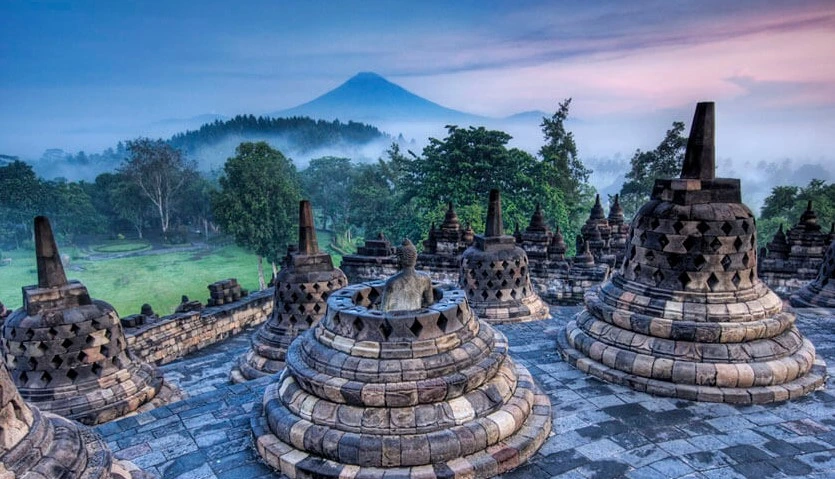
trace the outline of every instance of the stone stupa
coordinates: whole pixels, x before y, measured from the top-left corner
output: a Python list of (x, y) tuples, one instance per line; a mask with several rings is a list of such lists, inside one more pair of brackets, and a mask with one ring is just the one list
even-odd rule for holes
[(432, 224), (427, 239), (423, 241), (423, 251), (418, 256), (416, 268), (430, 275), (433, 280), (443, 283), (455, 285), (458, 281), (461, 254), (473, 243), (474, 238), (470, 227), (462, 228), (452, 202), (448, 202), (444, 219), (439, 228)]
[(23, 287), (24, 306), (10, 315), (3, 326), (2, 340), (6, 363), (22, 397), (39, 408), (87, 424), (97, 424), (114, 419), (134, 411), (157, 396), (163, 386), (162, 374), (153, 366), (139, 361), (128, 348), (119, 317), (111, 304), (91, 298), (86, 287), (78, 281), (67, 280), (50, 224), (46, 217), (39, 216), (34, 219), (38, 285)]
[(49, 479), (53, 478), (72, 479), (149, 479), (156, 477), (140, 470), (130, 462), (115, 459), (102, 439), (89, 428), (67, 419), (47, 412), (41, 412), (37, 407), (28, 405), (20, 395), (10, 377), (6, 365), (0, 364), (0, 477), (13, 479), (18, 478)]
[(310, 201), (302, 200), (299, 206), (299, 236), (297, 249), (290, 248), (285, 263), (276, 278), (273, 311), (268, 320), (254, 333), (250, 350), (241, 357), (231, 371), (231, 379), (236, 383), (274, 374), (283, 368), (288, 346), (300, 334), (315, 325), (325, 314), (327, 297), (334, 291), (346, 286), (348, 282), (343, 272), (333, 266), (331, 256), (319, 250), (314, 226)]
[(537, 294), (532, 287), (527, 256), (524, 250), (516, 245), (516, 239), (512, 236), (504, 234), (503, 229), (500, 192), (494, 188), (490, 192), (485, 235), (476, 235), (474, 244), (463, 253), (460, 266), (459, 285), (465, 292), (470, 305), (480, 319), (494, 323), (531, 321), (550, 318), (549, 307)]
[(714, 178), (714, 103), (697, 104), (680, 179), (656, 180), (650, 201), (642, 207), (634, 219), (628, 243), (628, 253), (620, 272), (607, 282), (585, 294), (586, 309), (558, 335), (558, 346), (567, 362), (599, 378), (653, 394), (693, 400), (747, 404), (779, 401), (803, 396), (824, 384), (825, 364), (816, 356), (813, 344), (796, 329), (794, 314), (783, 310), (782, 300), (757, 277), (756, 227), (752, 211), (741, 203), (740, 180)]
[(340, 268), (344, 273), (350, 283), (355, 283), (383, 279), (397, 272), (397, 261), (394, 248), (382, 232), (373, 239), (366, 239), (363, 246), (359, 246), (356, 253), (343, 256)]
[(265, 390), (261, 409), (251, 421), (257, 450), (263, 460), (287, 477), (346, 478), (407, 478), (418, 479), (459, 478), (481, 479), (496, 476), (520, 465), (535, 453), (550, 433), (551, 409), (548, 397), (540, 391), (529, 372), (510, 358), (506, 337), (474, 315), (462, 290), (433, 288), (428, 276), (414, 270), (416, 252), (410, 243), (397, 250), (403, 269), (390, 279), (349, 286), (330, 295), (326, 317), (290, 345), (286, 368)]
[(791, 296), (790, 301), (792, 306), (801, 308), (812, 307), (835, 308), (835, 240), (830, 245), (827, 251), (816, 278)]

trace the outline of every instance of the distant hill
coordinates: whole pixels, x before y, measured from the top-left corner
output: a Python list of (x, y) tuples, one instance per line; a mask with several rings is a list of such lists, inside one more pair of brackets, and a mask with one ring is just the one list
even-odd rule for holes
[(275, 112), (271, 115), (278, 117), (307, 116), (313, 118), (351, 120), (367, 122), (392, 121), (436, 121), (477, 122), (485, 120), (485, 118), (448, 108), (418, 96), (374, 73), (364, 71), (352, 77), (338, 87), (308, 102), (292, 108)]

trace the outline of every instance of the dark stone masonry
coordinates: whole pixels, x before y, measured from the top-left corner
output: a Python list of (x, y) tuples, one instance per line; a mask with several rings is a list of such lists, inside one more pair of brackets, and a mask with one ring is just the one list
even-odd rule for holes
[(486, 231), (484, 235), (476, 235), (474, 244), (462, 254), (459, 278), (459, 287), (464, 290), (471, 307), (479, 318), (485, 321), (496, 323), (541, 320), (549, 317), (548, 305), (540, 298), (534, 290), (531, 283), (527, 253), (516, 245), (516, 238), (503, 233), (500, 192), (491, 189), (488, 207)]
[(784, 309), (781, 300), (757, 276), (756, 227), (752, 212), (742, 203), (739, 179), (714, 179), (714, 103), (700, 103), (696, 109), (680, 179), (656, 180), (651, 199), (636, 215), (628, 242), (629, 251), (622, 268), (611, 280), (585, 294), (586, 308), (558, 338), (559, 349), (566, 360), (580, 370), (610, 382), (658, 395), (701, 401), (758, 404), (798, 398), (822, 386), (827, 372), (812, 343), (801, 335), (795, 324), (795, 315)]
[(377, 280), (387, 277), (397, 272), (398, 263), (395, 249), (383, 234), (379, 233), (375, 239), (366, 239), (363, 246), (358, 247), (357, 253), (343, 256), (340, 268), (346, 276), (349, 282), (353, 284), (363, 282)]
[(5, 363), (22, 397), (40, 409), (88, 424), (96, 424), (112, 420), (136, 410), (159, 395), (157, 402), (167, 401), (175, 392), (163, 387), (162, 374), (152, 366), (139, 360), (128, 347), (118, 315), (112, 306), (104, 301), (92, 299), (84, 285), (77, 281), (67, 281), (49, 222), (45, 217), (36, 217), (35, 232), (38, 284), (23, 288), (24, 306), (10, 315), (3, 325), (2, 340)]
[(271, 314), (253, 338), (251, 350), (237, 361), (231, 372), (232, 381), (239, 382), (273, 374), (283, 369), (288, 347), (298, 335), (314, 326), (325, 314), (327, 297), (334, 291), (346, 286), (348, 282), (343, 272), (333, 266), (330, 255), (319, 250), (314, 227), (310, 201), (302, 200), (299, 207), (299, 229), (298, 248), (289, 251), (284, 265), (276, 278), (274, 292), (274, 306)]
[(790, 302), (793, 306), (801, 308), (808, 307), (812, 307), (835, 308), (835, 240), (830, 245), (827, 251), (816, 278), (791, 296)]
[(418, 256), (416, 268), (430, 275), (433, 280), (444, 284), (457, 285), (459, 280), (461, 254), (474, 243), (475, 235), (471, 227), (462, 228), (452, 203), (450, 201), (442, 224), (437, 229), (434, 224), (430, 228), (427, 239), (423, 241), (423, 251)]

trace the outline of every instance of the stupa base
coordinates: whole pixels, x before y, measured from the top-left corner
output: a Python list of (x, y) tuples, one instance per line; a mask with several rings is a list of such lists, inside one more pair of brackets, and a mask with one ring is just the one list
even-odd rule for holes
[(532, 294), (520, 301), (494, 302), (479, 302), (470, 300), (470, 306), (473, 310), (478, 318), (490, 324), (499, 324), (529, 322), (550, 319), (550, 306), (536, 294)]
[(824, 288), (818, 288), (813, 284), (809, 284), (791, 296), (790, 303), (793, 307), (800, 308), (826, 308), (835, 309), (835, 288), (830, 287)]
[[(240, 356), (233, 366), (230, 372), (230, 382), (237, 384), (276, 374), (284, 368), (285, 364), (285, 360), (274, 360), (258, 355), (251, 349), (249, 352), (244, 355)], [(253, 366), (254, 363), (257, 367)]]
[(626, 386), (635, 390), (658, 396), (670, 397), (703, 402), (718, 402), (745, 405), (770, 403), (798, 398), (824, 386), (826, 378), (826, 364), (819, 356), (815, 358), (812, 366), (806, 374), (788, 382), (778, 385), (743, 387), (723, 387), (676, 383), (646, 377), (626, 372), (609, 366), (587, 356), (572, 346), (568, 338), (572, 331), (578, 328), (575, 321), (571, 321), (557, 334), (557, 347), (563, 359), (577, 369), (607, 382)]
[[(255, 447), (264, 462), (284, 475), (298, 479), (343, 479), (348, 478), (379, 479), (388, 478), (421, 479), (463, 478), (486, 479), (509, 471), (521, 465), (537, 452), (550, 434), (552, 418), (549, 398), (534, 385), (534, 406), (522, 426), (508, 437), (480, 451), (454, 459), (433, 464), (395, 467), (374, 467), (345, 464), (310, 454), (282, 441), (271, 432), (262, 405), (258, 405), (256, 414), (251, 420)], [(379, 454), (385, 454), (385, 450), (381, 450)]]

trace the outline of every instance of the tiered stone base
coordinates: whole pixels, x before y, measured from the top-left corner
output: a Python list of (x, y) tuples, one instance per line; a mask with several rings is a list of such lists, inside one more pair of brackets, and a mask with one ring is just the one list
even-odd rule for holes
[(65, 478), (100, 479), (153, 479), (154, 475), (144, 472), (128, 461), (115, 460), (100, 437), (90, 430), (59, 416), (41, 412), (36, 408), (31, 408), (32, 422), (25, 437), (0, 458), (0, 476), (39, 479)]
[[(318, 414), (327, 408), (329, 419), (340, 423), (340, 429), (350, 429), (357, 432), (343, 432), (313, 423), (295, 414), (282, 405), (280, 397), (299, 396), (300, 390), (291, 377), (283, 376), (282, 381), (269, 386), (265, 393), (263, 404), (251, 421), (256, 448), (264, 461), (288, 477), (303, 478), (349, 478), (359, 477), (371, 479), (394, 478), (426, 479), (447, 478), (488, 478), (511, 470), (522, 464), (538, 450), (551, 432), (551, 401), (537, 388), (525, 367), (512, 365), (518, 383), (508, 404), (485, 416), (474, 419), (474, 408), (488, 397), (497, 394), (497, 389), (480, 388), (444, 405), (427, 405), (387, 410), (383, 408), (362, 408), (330, 404), (307, 395), (293, 402), (301, 404), (300, 413), (322, 419)], [(420, 422), (428, 420), (427, 413), (434, 421), (447, 414), (448, 428), (421, 434)], [(408, 435), (382, 435), (374, 433), (376, 427), (382, 430), (400, 420)], [(377, 451), (379, 463), (355, 464), (362, 456), (359, 451)], [(290, 431), (289, 436), (278, 438), (270, 429)], [(294, 424), (290, 428), (277, 426), (278, 422)], [(317, 455), (305, 451), (315, 450)]]
[[(76, 385), (60, 387), (45, 390), (26, 388), (19, 388), (22, 397), (42, 410), (75, 420), (88, 425), (100, 424), (129, 414), (156, 397), (163, 385), (162, 373), (152, 366), (135, 360), (125, 369), (121, 369), (96, 381), (87, 381)], [(166, 395), (175, 398), (179, 393), (171, 388), (165, 388)]]
[(480, 319), (493, 324), (515, 323), (542, 320), (551, 318), (549, 305), (542, 300), (537, 294), (533, 293), (519, 300), (515, 300), (499, 302), (489, 302), (470, 301), (471, 308)]
[(230, 373), (230, 380), (236, 384), (274, 374), (282, 370), (286, 364), (284, 360), (286, 353), (286, 349), (278, 351), (274, 351), (273, 355), (282, 359), (272, 359), (263, 355), (261, 351), (254, 349), (257, 347), (263, 348), (265, 344), (253, 344), (253, 348), (249, 350), (246, 354), (238, 358)]
[(575, 305), (582, 304), (585, 292), (609, 278), (610, 268), (607, 264), (597, 264), (591, 267), (579, 266), (570, 266), (566, 261), (556, 262), (543, 260), (540, 264), (531, 264), (530, 276), (533, 287), (536, 293), (546, 302), (553, 305)]
[(790, 304), (795, 307), (802, 308), (810, 308), (814, 307), (829, 308), (835, 309), (835, 285), (831, 285), (822, 288), (813, 282), (802, 288), (796, 293), (791, 296), (790, 300)]

